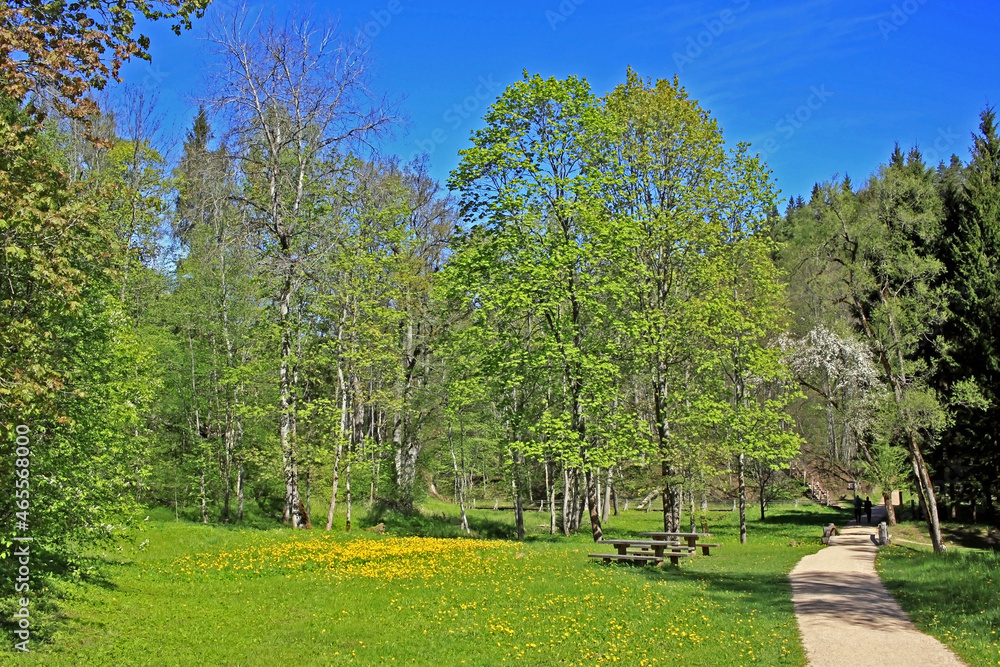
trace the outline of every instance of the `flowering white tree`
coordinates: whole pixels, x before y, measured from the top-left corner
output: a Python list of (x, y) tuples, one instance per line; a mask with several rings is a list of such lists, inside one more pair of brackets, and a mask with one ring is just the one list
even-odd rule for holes
[(881, 380), (879, 371), (868, 347), (855, 339), (841, 336), (819, 325), (797, 340), (785, 337), (779, 342), (786, 355), (785, 361), (801, 385), (813, 391), (825, 400), (826, 406), (828, 445), (834, 458), (848, 466), (856, 458), (859, 445), (873, 429), (878, 416), (878, 405), (886, 396), (887, 389)]
[(868, 346), (852, 338), (842, 337), (820, 325), (798, 340), (783, 337), (781, 344), (786, 354), (785, 360), (800, 383), (825, 399), (829, 443), (831, 454), (846, 465), (850, 465), (861, 454), (861, 470), (879, 485), (886, 506), (890, 525), (896, 524), (890, 493), (905, 470), (906, 450), (892, 444), (893, 411), (885, 409), (891, 401), (891, 395), (881, 379), (879, 370)]

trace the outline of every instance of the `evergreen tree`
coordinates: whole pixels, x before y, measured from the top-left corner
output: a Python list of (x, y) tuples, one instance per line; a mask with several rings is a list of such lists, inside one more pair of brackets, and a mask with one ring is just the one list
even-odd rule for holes
[(964, 169), (954, 157), (951, 165), (942, 171), (939, 187), (945, 207), (944, 230), (938, 253), (947, 269), (948, 285), (952, 295), (950, 307), (954, 315), (943, 332), (948, 344), (938, 376), (939, 385), (952, 399), (956, 418), (946, 437), (947, 449), (942, 453), (941, 466), (949, 466), (949, 477), (969, 475), (965, 497), (974, 503), (979, 494), (989, 515), (993, 514), (992, 498), (1000, 470), (1000, 451), (996, 441), (997, 424), (1000, 417), (1000, 262), (1000, 142), (994, 109), (988, 108), (981, 112), (980, 135), (973, 137), (972, 160)]

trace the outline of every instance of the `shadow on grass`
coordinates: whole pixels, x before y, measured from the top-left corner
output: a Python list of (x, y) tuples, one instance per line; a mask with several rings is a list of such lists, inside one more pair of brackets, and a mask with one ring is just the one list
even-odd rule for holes
[(993, 529), (976, 526), (946, 524), (942, 526), (942, 531), (946, 540), (967, 548), (992, 550), (1000, 552), (1000, 531)]
[[(214, 513), (209, 516), (209, 525), (216, 528), (243, 530), (256, 530), (263, 531), (272, 530), (284, 526), (279, 517), (265, 514), (253, 504), (248, 504), (242, 519), (235, 519), (235, 512), (232, 521), (226, 522)], [(177, 512), (168, 507), (155, 505), (146, 507), (146, 513), (151, 520), (160, 521), (166, 523), (182, 523), (203, 525), (199, 508), (184, 508)]]
[[(842, 528), (853, 516), (852, 510), (814, 505), (808, 505), (799, 509), (785, 508), (774, 508), (762, 522), (758, 513), (747, 513), (748, 533), (752, 540), (793, 538), (797, 540), (814, 536), (818, 539), (822, 537), (824, 527), (831, 522)], [(714, 536), (732, 538), (739, 534), (738, 520), (735, 512), (729, 510), (727, 514), (710, 516), (708, 532)], [(633, 538), (641, 538), (641, 533), (663, 528), (652, 529), (648, 527), (639, 529), (614, 526), (606, 530), (606, 537)], [(682, 521), (681, 532), (688, 532), (688, 527), (686, 521)], [(703, 532), (699, 526), (698, 532)]]
[(997, 656), (995, 640), (1000, 633), (1000, 553), (993, 551), (952, 551), (942, 554), (934, 554), (928, 550), (895, 545), (879, 553), (879, 572), (882, 582), (920, 629), (936, 635), (961, 653), (972, 664), (991, 664)]
[(644, 576), (653, 581), (670, 581), (682, 579), (688, 582), (695, 579), (704, 583), (704, 590), (707, 595), (725, 605), (730, 604), (734, 596), (744, 597), (752, 601), (758, 612), (772, 614), (787, 614), (792, 610), (791, 593), (791, 585), (787, 576), (772, 573), (762, 574), (747, 572), (710, 572), (686, 570), (683, 565), (678, 567), (665, 564), (661, 567), (645, 567), (639, 568)]
[[(51, 643), (57, 632), (71, 622), (102, 626), (102, 623), (70, 618), (64, 611), (64, 603), (76, 596), (66, 584), (77, 584), (95, 587), (111, 592), (121, 590), (106, 574), (108, 562), (105, 558), (92, 556), (70, 558), (42, 553), (31, 553), (32, 569), (29, 591), (16, 591), (13, 582), (0, 600), (0, 636), (4, 636), (9, 647), (22, 638), (16, 638), (15, 631), (20, 630), (19, 619), (13, 615), (21, 610), (20, 598), (29, 599), (28, 616), (30, 624), (30, 643), (32, 647)], [(16, 582), (15, 573), (0, 570), (0, 579)]]
[(360, 521), (360, 525), (364, 530), (383, 523), (385, 532), (400, 536), (413, 536), (446, 538), (475, 537), (485, 539), (515, 539), (514, 527), (506, 523), (487, 519), (469, 512), (468, 519), (471, 534), (467, 534), (461, 527), (459, 518), (442, 512), (432, 512), (426, 513), (416, 509), (405, 510), (384, 504), (375, 504)]

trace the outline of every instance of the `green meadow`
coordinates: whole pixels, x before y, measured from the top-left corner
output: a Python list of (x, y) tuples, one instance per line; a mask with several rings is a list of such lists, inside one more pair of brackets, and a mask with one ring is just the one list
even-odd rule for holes
[(1000, 665), (1000, 552), (991, 549), (969, 548), (952, 545), (946, 554), (934, 554), (929, 547), (911, 543), (898, 543), (880, 551), (875, 565), (883, 582), (920, 630), (937, 638), (948, 646), (970, 665), (986, 667)]
[[(460, 538), (453, 506), (430, 501), (421, 516), (385, 521), (386, 533), (261, 530), (207, 526), (181, 521), (164, 511), (155, 511), (135, 538), (85, 560), (79, 577), (49, 581), (54, 604), (35, 627), (45, 639), (15, 661), (26, 665), (465, 665), (671, 665), (799, 665), (804, 664), (786, 574), (802, 556), (819, 550), (821, 525), (842, 516), (838, 510), (810, 504), (775, 506), (766, 522), (750, 521), (750, 544), (739, 545), (735, 512), (708, 511), (708, 526), (721, 548), (661, 568), (602, 564), (586, 556), (597, 549), (588, 535), (550, 537), (541, 527), (548, 515), (527, 513), (528, 537), (520, 543), (495, 537), (512, 533), (512, 512), (471, 510), (472, 539)], [(606, 536), (623, 537), (658, 528), (662, 514), (631, 511), (610, 519)], [(9, 651), (1, 659), (14, 662)]]

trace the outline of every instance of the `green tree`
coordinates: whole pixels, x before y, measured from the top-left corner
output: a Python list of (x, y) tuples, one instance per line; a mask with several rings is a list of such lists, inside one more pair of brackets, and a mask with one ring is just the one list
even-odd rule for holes
[[(238, 519), (242, 518), (245, 486), (244, 415), (247, 410), (246, 374), (266, 327), (258, 306), (263, 288), (249, 249), (238, 210), (229, 202), (236, 188), (225, 148), (209, 149), (212, 133), (205, 112), (200, 109), (184, 144), (184, 151), (174, 175), (178, 184), (172, 224), (183, 254), (178, 260), (168, 299), (158, 300), (158, 325), (171, 333), (164, 347), (164, 360), (172, 374), (171, 400), (162, 402), (168, 427), (164, 435), (179, 457), (190, 458), (198, 477), (203, 522), (208, 520), (209, 487), (218, 487), (221, 495), (221, 521), (232, 521), (231, 499), (235, 489)], [(177, 472), (177, 460), (166, 460), (162, 482)]]
[[(945, 326), (943, 334), (948, 344), (937, 373), (937, 384), (946, 395), (951, 396), (956, 418), (945, 436), (941, 460), (942, 466), (964, 461), (976, 481), (988, 515), (993, 516), (993, 493), (1000, 466), (995, 430), (1000, 406), (1000, 273), (1000, 145), (994, 109), (988, 108), (981, 113), (980, 134), (974, 137), (971, 162), (963, 169), (957, 160), (942, 174), (940, 186), (945, 210), (939, 255), (946, 269), (947, 287), (953, 292), (949, 304), (953, 316)], [(963, 400), (962, 387), (973, 388), (982, 400)]]
[[(24, 519), (39, 551), (67, 557), (83, 546), (111, 537), (112, 531), (128, 524), (135, 508), (134, 488), (140, 480), (133, 465), (140, 457), (138, 431), (145, 431), (144, 414), (158, 386), (153, 364), (117, 300), (113, 257), (119, 246), (117, 238), (103, 225), (98, 207), (56, 165), (57, 161), (31, 127), (30, 120), (15, 100), (1, 99), (0, 104), (0, 272), (4, 279), (0, 301), (0, 419), (3, 431), (4, 461), (0, 518), (14, 526), (16, 511), (26, 512)], [(30, 472), (19, 489), (31, 512), (15, 505), (15, 428), (24, 425), (30, 442)], [(4, 558), (11, 540), (3, 539)]]
[(719, 294), (733, 294), (733, 288), (719, 283), (720, 260), (736, 243), (723, 239), (734, 219), (756, 233), (761, 224), (752, 220), (770, 208), (774, 198), (758, 166), (738, 154), (727, 155), (720, 128), (674, 79), (645, 82), (630, 69), (626, 81), (606, 97), (606, 109), (615, 131), (606, 133), (591, 158), (600, 167), (603, 199), (628, 251), (619, 268), (624, 272), (625, 296), (621, 309), (627, 332), (625, 355), (643, 390), (636, 395), (654, 438), (661, 468), (665, 531), (679, 531), (682, 487), (700, 477), (717, 453), (709, 451), (712, 440), (696, 422), (700, 412), (691, 406), (706, 394), (700, 369), (711, 362), (711, 345), (719, 339)]
[[(229, 114), (234, 134), (233, 146), (241, 187), (240, 204), (270, 272), (278, 333), (279, 439), (285, 488), (284, 518), (296, 527), (303, 524), (300, 507), (298, 454), (295, 441), (296, 397), (298, 392), (297, 355), (301, 338), (297, 335), (296, 294), (310, 280), (311, 268), (335, 242), (338, 227), (328, 223), (336, 204), (338, 179), (343, 175), (351, 142), (366, 141), (390, 119), (378, 103), (371, 99), (365, 84), (365, 56), (328, 28), (302, 20), (293, 20), (281, 28), (273, 20), (249, 25), (236, 16), (209, 38), (218, 50), (221, 64), (214, 104)], [(325, 232), (332, 227), (334, 238)]]
[(618, 378), (615, 304), (621, 297), (624, 249), (615, 224), (600, 204), (596, 175), (588, 161), (592, 143), (607, 124), (597, 101), (582, 78), (546, 79), (527, 76), (510, 86), (485, 115), (486, 128), (475, 133), (448, 185), (459, 192), (463, 213), (478, 223), (456, 243), (456, 253), (443, 275), (451, 298), (471, 311), (472, 324), (462, 333), (482, 350), (482, 372), (493, 379), (493, 397), (511, 454), (519, 538), (522, 533), (521, 500), (523, 456), (545, 459), (547, 448), (570, 470), (584, 474), (593, 539), (602, 537), (596, 487), (595, 469), (612, 465), (629, 439), (612, 417), (615, 384)]
[(935, 551), (944, 551), (935, 493), (924, 455), (925, 448), (933, 447), (947, 417), (935, 393), (927, 386), (928, 363), (917, 354), (947, 317), (947, 292), (937, 279), (945, 267), (931, 252), (940, 233), (941, 203), (934, 188), (934, 171), (927, 169), (915, 149), (905, 159), (897, 146), (888, 166), (883, 166), (857, 195), (841, 187), (827, 187), (823, 193), (831, 238), (827, 247), (832, 270), (837, 270), (842, 285), (838, 298), (845, 307), (860, 338), (868, 344), (893, 397), (901, 439), (907, 449), (920, 500), (923, 505)]
[(710, 402), (715, 395), (715, 408), (709, 410), (719, 435), (735, 459), (738, 485), (741, 542), (747, 542), (746, 511), (746, 467), (749, 460), (773, 469), (788, 462), (799, 451), (800, 437), (788, 429), (787, 407), (798, 394), (791, 388), (791, 376), (777, 342), (786, 318), (784, 288), (773, 260), (775, 242), (766, 231), (773, 199), (767, 173), (761, 170), (756, 158), (746, 158), (742, 145), (736, 154), (737, 173), (744, 173), (743, 186), (733, 204), (718, 213), (724, 222), (716, 268), (718, 290), (712, 308), (715, 321), (712, 330), (716, 363), (724, 380), (725, 392), (705, 395)]
[(191, 28), (191, 17), (202, 17), (209, 0), (115, 0), (88, 0), (67, 4), (63, 2), (44, 3), (37, 0), (7, 0), (0, 8), (0, 91), (9, 98), (23, 100), (29, 93), (54, 96), (57, 109), (76, 118), (84, 118), (96, 110), (96, 105), (85, 97), (90, 89), (103, 90), (109, 79), (118, 80), (121, 65), (134, 57), (149, 60), (149, 39), (143, 35), (133, 36), (136, 12), (151, 20), (168, 19), (176, 21), (171, 27), (175, 33)]

